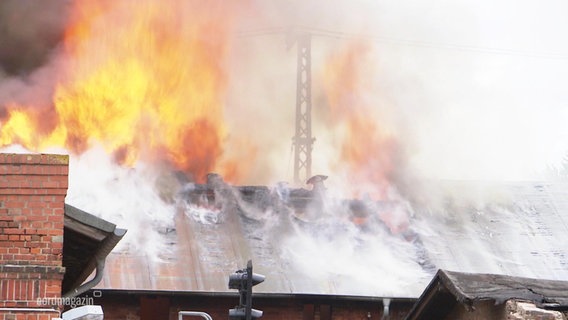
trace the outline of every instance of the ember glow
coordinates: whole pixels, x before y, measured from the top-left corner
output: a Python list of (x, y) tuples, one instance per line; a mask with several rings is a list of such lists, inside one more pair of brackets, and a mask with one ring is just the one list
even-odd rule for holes
[(65, 34), (62, 57), (64, 62), (55, 77), (56, 83), (51, 106), (46, 108), (30, 105), (7, 104), (0, 131), (0, 145), (19, 143), (31, 150), (41, 151), (51, 147), (63, 147), (76, 154), (81, 154), (96, 144), (101, 144), (117, 163), (132, 166), (140, 161), (170, 165), (199, 179), (212, 170), (228, 175), (229, 179), (239, 174), (232, 165), (226, 173), (217, 161), (223, 152), (222, 144), (227, 134), (223, 118), (224, 94), (227, 80), (224, 65), (230, 42), (228, 38), (231, 27), (231, 10), (220, 9), (218, 2), (172, 1), (166, 6), (158, 1), (146, 1), (142, 3), (132, 1), (112, 1), (92, 2), (76, 1)]

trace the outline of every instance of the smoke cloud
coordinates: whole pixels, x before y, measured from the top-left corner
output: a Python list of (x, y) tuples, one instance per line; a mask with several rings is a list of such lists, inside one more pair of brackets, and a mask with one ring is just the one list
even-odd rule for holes
[(0, 3), (0, 41), (2, 45), (0, 49), (0, 69), (7, 75), (23, 75), (31, 72), (47, 63), (54, 50), (60, 42), (67, 22), (67, 15), (69, 8), (69, 1), (58, 1), (54, 3), (35, 2), (27, 0), (21, 1), (8, 0)]
[[(557, 12), (563, 12), (565, 5), (552, 1), (535, 11), (529, 2), (516, 3), (512, 12), (507, 6), (479, 5), (465, 1), (424, 4), (413, 1), (390, 3), (385, 1), (327, 2), (313, 1), (305, 5), (288, 0), (257, 3), (265, 18), (259, 30), (278, 28), (289, 30), (303, 26), (312, 31), (313, 110), (315, 172), (333, 172), (329, 161), (338, 152), (332, 148), (338, 133), (329, 121), (329, 103), (325, 96), (325, 70), (329, 65), (331, 57), (347, 47), (355, 40), (364, 41), (369, 49), (357, 56), (365, 71), (360, 80), (369, 89), (362, 93), (372, 106), (370, 117), (381, 127), (390, 129), (400, 142), (413, 175), (438, 179), (522, 180), (539, 178), (546, 165), (556, 164), (567, 151), (566, 139), (567, 133), (562, 124), (567, 118), (566, 110), (567, 98), (561, 87), (567, 73), (567, 45), (558, 33), (567, 25)], [(295, 100), (295, 49), (284, 50), (284, 37), (263, 35), (240, 40), (239, 48), (253, 59), (241, 59), (241, 69), (257, 71), (246, 74), (238, 83), (256, 86), (255, 95), (240, 94), (247, 101), (251, 117), (267, 116), (267, 127), (277, 126), (279, 134), (291, 136), (293, 124)], [(279, 159), (290, 159), (286, 142), (262, 145), (262, 150), (280, 150)], [(254, 126), (260, 131), (264, 121), (257, 121)], [(279, 110), (268, 115), (259, 110)], [(282, 118), (281, 124), (276, 119), (276, 113)]]
[[(230, 82), (225, 98), (225, 120), (229, 128), (223, 151), (227, 158), (238, 158), (244, 154), (253, 154), (257, 163), (255, 170), (248, 170), (242, 181), (249, 183), (269, 183), (291, 177), (291, 140), (294, 130), (296, 77), (296, 52), (289, 40), (298, 32), (312, 32), (312, 68), (314, 156), (314, 172), (325, 173), (340, 171), (331, 161), (339, 151), (332, 147), (341, 131), (330, 122), (330, 103), (325, 91), (331, 59), (357, 41), (367, 48), (354, 57), (364, 71), (358, 81), (366, 85), (357, 93), (370, 106), (364, 112), (398, 141), (404, 158), (397, 157), (414, 176), (456, 179), (524, 180), (537, 178), (546, 166), (558, 164), (566, 152), (568, 134), (562, 125), (568, 117), (565, 107), (568, 99), (560, 85), (567, 75), (566, 54), (568, 45), (560, 39), (559, 30), (564, 30), (563, 4), (550, 1), (546, 6), (534, 8), (527, 2), (516, 3), (513, 12), (506, 5), (472, 4), (465, 1), (449, 1), (427, 6), (411, 0), (394, 4), (383, 1), (310, 1), (251, 1), (234, 12), (235, 25), (229, 60), (225, 62)], [(37, 5), (27, 1), (4, 1), (2, 5), (0, 65), (4, 75), (0, 79), (0, 106), (12, 103), (49, 108), (63, 57), (58, 55), (64, 31), (69, 19), (70, 1)]]
[(59, 1), (52, 3), (29, 1), (15, 1), (9, 0), (0, 2), (0, 118), (6, 117), (5, 108), (7, 104), (16, 104), (24, 106), (34, 106), (39, 109), (46, 109), (51, 108), (56, 76), (60, 67), (57, 62), (61, 43), (67, 22), (70, 5), (70, 1)]

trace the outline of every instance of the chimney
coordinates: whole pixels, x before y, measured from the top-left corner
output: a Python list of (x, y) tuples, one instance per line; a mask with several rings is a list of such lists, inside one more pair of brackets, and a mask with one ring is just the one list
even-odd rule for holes
[(59, 317), (61, 304), (61, 285), (64, 273), (62, 262), (64, 222), (64, 202), (68, 186), (68, 168), (69, 158), (65, 155), (37, 154), (0, 154), (0, 320), (45, 320)]

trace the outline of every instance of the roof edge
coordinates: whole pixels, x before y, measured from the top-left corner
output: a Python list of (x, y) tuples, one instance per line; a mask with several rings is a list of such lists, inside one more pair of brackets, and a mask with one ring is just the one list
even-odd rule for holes
[(66, 203), (64, 205), (65, 216), (69, 217), (91, 227), (99, 229), (106, 232), (112, 233), (116, 230), (116, 225), (103, 219), (97, 217), (84, 211)]
[[(277, 293), (256, 292), (252, 293), (255, 298), (295, 298), (329, 300), (341, 300), (375, 302), (383, 303), (386, 299), (392, 304), (393, 302), (412, 303), (416, 302), (418, 298), (411, 298), (405, 297), (401, 298), (397, 297), (356, 296), (344, 295), (322, 294), (288, 293)], [(183, 291), (161, 290), (147, 290), (125, 289), (94, 288), (90, 291), (96, 290), (110, 295), (114, 294), (119, 295), (125, 294), (128, 295), (152, 295), (173, 296), (177, 295), (182, 296), (198, 296), (221, 297), (239, 297), (239, 292), (218, 292), (196, 291)]]

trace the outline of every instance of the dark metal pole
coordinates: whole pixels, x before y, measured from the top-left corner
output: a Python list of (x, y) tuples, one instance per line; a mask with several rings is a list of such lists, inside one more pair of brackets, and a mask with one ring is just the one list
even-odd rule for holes
[(247, 274), (246, 295), (246, 299), (245, 316), (246, 320), (251, 320), (252, 298), (252, 289), (253, 275), (252, 264), (252, 260), (249, 260), (247, 264)]

